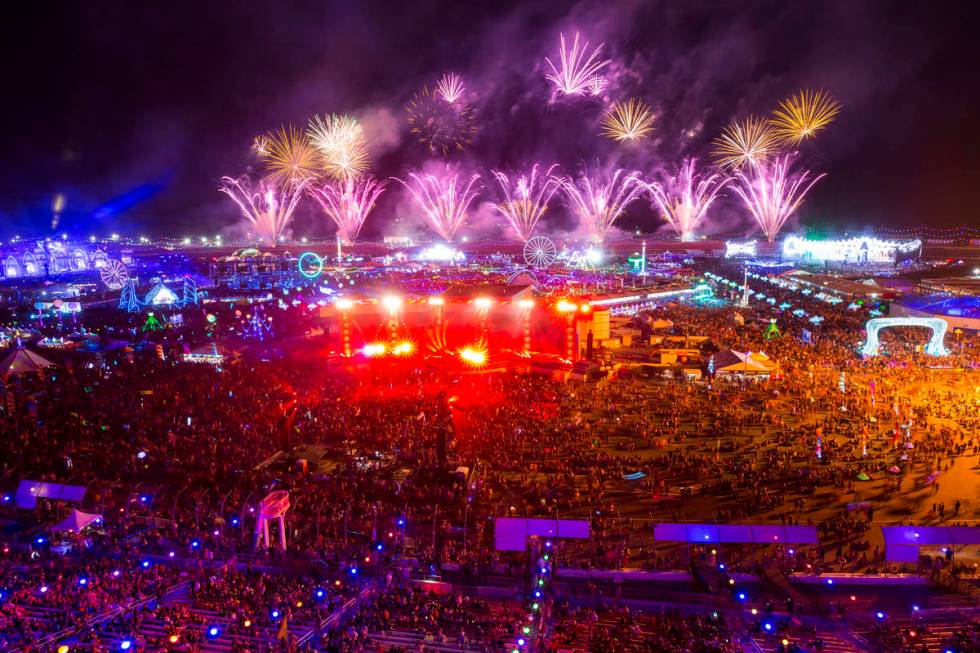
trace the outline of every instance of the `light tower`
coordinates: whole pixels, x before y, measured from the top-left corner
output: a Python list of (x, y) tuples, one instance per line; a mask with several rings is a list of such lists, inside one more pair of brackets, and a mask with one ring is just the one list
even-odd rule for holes
[(480, 312), (480, 328), (481, 338), (485, 344), (488, 342), (488, 313), (493, 303), (491, 299), (486, 297), (479, 297), (474, 300), (474, 304)]
[(523, 316), (523, 355), (530, 358), (531, 350), (531, 322), (532, 310), (535, 304), (534, 300), (528, 299), (522, 299), (519, 303)]
[(577, 347), (575, 341), (575, 319), (578, 309), (577, 305), (566, 300), (560, 300), (556, 307), (559, 312), (564, 314), (566, 318), (566, 356), (571, 362), (575, 362), (576, 358)]
[(341, 324), (341, 336), (343, 355), (348, 358), (352, 355), (351, 345), (350, 320), (349, 312), (353, 306), (352, 300), (342, 298), (335, 302), (335, 306), (339, 312)]
[(402, 301), (401, 297), (389, 295), (382, 298), (382, 304), (388, 313), (389, 323), (389, 331), (390, 341), (394, 344), (397, 340), (397, 335), (399, 324), (399, 312), (402, 305)]

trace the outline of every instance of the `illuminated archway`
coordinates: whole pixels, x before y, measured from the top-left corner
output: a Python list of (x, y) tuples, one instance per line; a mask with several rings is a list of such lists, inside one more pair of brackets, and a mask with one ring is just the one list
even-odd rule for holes
[(22, 270), (20, 262), (12, 255), (7, 257), (4, 265), (5, 271), (5, 277), (14, 278), (22, 276)]
[(950, 352), (944, 347), (944, 337), (948, 327), (947, 322), (940, 318), (912, 317), (891, 317), (887, 318), (873, 318), (866, 323), (867, 339), (861, 350), (862, 356), (870, 357), (878, 354), (879, 344), (878, 331), (883, 328), (901, 326), (915, 326), (932, 328), (932, 335), (925, 349), (926, 353), (933, 356), (947, 356)]

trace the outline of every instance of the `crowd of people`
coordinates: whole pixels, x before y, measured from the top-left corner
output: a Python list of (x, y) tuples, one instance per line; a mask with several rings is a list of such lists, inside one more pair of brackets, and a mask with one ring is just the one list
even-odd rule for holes
[[(140, 629), (140, 618), (163, 620), (184, 645), (193, 645), (200, 612), (161, 599), (186, 580), (193, 606), (218, 612), (225, 637), (239, 638), (245, 621), (273, 630), (272, 609), (303, 623), (318, 624), (359, 591), (359, 578), (388, 576), (522, 579), (528, 572), (527, 556), (495, 550), (494, 518), (506, 516), (586, 519), (592, 537), (555, 546), (558, 566), (601, 569), (681, 570), (722, 563), (734, 571), (756, 572), (773, 566), (785, 573), (914, 571), (915, 565), (889, 565), (875, 537), (875, 522), (967, 523), (977, 515), (973, 498), (956, 496), (944, 478), (961, 473), (980, 450), (975, 340), (958, 341), (947, 368), (929, 367), (911, 332), (882, 334), (889, 356), (862, 362), (853, 351), (867, 312), (795, 297), (794, 301), (827, 318), (818, 326), (788, 314), (780, 318), (781, 336), (765, 332), (772, 306), (667, 304), (650, 315), (669, 318), (677, 335), (711, 335), (702, 352), (706, 360), (721, 348), (765, 352), (780, 368), (764, 382), (707, 375), (700, 382), (640, 376), (626, 364), (612, 366), (600, 383), (573, 383), (513, 373), (474, 375), (404, 364), (347, 371), (323, 363), (323, 347), (283, 338), (234, 360), (209, 366), (181, 361), (178, 348), (111, 349), (35, 374), (5, 380), (0, 447), (1, 518), (13, 525), (3, 536), (2, 648), (23, 646), (45, 634), (75, 629), (94, 641)], [(463, 637), (496, 650), (513, 634), (512, 616), (495, 615), (493, 623), (471, 621), (475, 606), (401, 587), (378, 595), (349, 625), (326, 631), (322, 647), (338, 651), (366, 650), (373, 636), (395, 624), (439, 638)], [(779, 523), (817, 526), (821, 545), (694, 547), (654, 541), (653, 524), (674, 521)], [(700, 632), (705, 652), (730, 650), (724, 623), (676, 618), (646, 621), (625, 614), (588, 634), (594, 650), (623, 651), (616, 643), (628, 631), (663, 648)], [(102, 517), (82, 533), (52, 535), (50, 528), (71, 506), (43, 498), (31, 513), (17, 509), (12, 496), (21, 479), (84, 486), (83, 508)], [(255, 551), (261, 498), (276, 490), (289, 491), (284, 552), (275, 535)], [(86, 619), (120, 606), (126, 608), (94, 632)], [(235, 309), (215, 307), (218, 324), (241, 325)], [(306, 307), (286, 304), (267, 311), (281, 321)], [(572, 610), (557, 619), (565, 625), (592, 616)], [(270, 575), (249, 564), (282, 570)], [(429, 289), (423, 274), (411, 282)], [(321, 585), (325, 596), (310, 600)]]

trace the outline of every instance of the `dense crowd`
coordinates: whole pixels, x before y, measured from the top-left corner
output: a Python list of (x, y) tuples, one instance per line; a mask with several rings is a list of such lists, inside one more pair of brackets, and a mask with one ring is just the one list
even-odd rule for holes
[[(701, 352), (705, 360), (723, 348), (767, 352), (780, 371), (764, 381), (705, 376), (702, 381), (644, 377), (624, 363), (598, 383), (571, 383), (515, 374), (466, 375), (408, 365), (344, 372), (324, 364), (321, 350), (283, 339), (275, 356), (265, 342), (240, 359), (213, 366), (182, 362), (176, 342), (157, 350), (110, 349), (96, 356), (73, 356), (65, 366), (6, 380), (0, 446), (0, 485), (8, 498), (22, 479), (85, 486), (84, 509), (103, 517), (84, 533), (52, 534), (49, 526), (67, 515), (69, 505), (43, 499), (33, 512), (17, 510), (11, 498), (0, 504), (0, 517), (17, 526), (4, 535), (2, 624), (4, 646), (18, 646), (62, 629), (85, 630), (91, 642), (140, 628), (139, 619), (166, 620), (166, 633), (191, 646), (201, 613), (159, 599), (186, 579), (193, 608), (217, 612), (229, 638), (240, 637), (244, 620), (272, 629), (271, 609), (309, 623), (320, 623), (357, 591), (356, 578), (401, 575), (418, 578), (456, 572), (463, 579), (527, 576), (527, 557), (495, 551), (493, 518), (502, 516), (588, 519), (593, 537), (556, 546), (557, 565), (588, 568), (688, 569), (725, 564), (732, 572), (777, 568), (786, 573), (914, 571), (885, 562), (882, 546), (872, 543), (876, 521), (954, 524), (976, 518), (975, 503), (939, 493), (947, 475), (963, 472), (964, 459), (980, 452), (975, 340), (958, 341), (949, 362), (961, 372), (928, 367), (915, 333), (899, 330), (882, 334), (889, 357), (863, 362), (853, 354), (866, 313), (795, 297), (795, 302), (827, 318), (818, 326), (786, 314), (779, 338), (765, 334), (771, 307), (737, 308), (745, 323), (735, 321), (732, 307), (670, 303), (647, 316), (670, 318), (675, 335), (710, 335)], [(478, 645), (498, 650), (512, 633), (510, 618), (498, 614), (490, 624), (471, 620), (474, 608), (402, 588), (379, 595), (349, 626), (330, 630), (323, 648), (354, 652), (395, 623), (438, 639), (489, 633)], [(816, 525), (822, 537), (820, 546), (726, 546), (723, 551), (654, 541), (653, 523), (666, 521), (759, 522)], [(594, 650), (617, 651), (616, 641), (629, 630), (657, 651), (698, 631), (706, 636), (701, 651), (729, 651), (723, 625), (679, 619), (642, 622), (626, 614), (588, 634)], [(289, 491), (285, 553), (274, 545), (256, 548), (255, 522), (262, 498), (276, 489)], [(117, 606), (124, 609), (96, 633), (85, 620)], [(933, 510), (916, 514), (913, 500), (890, 501), (884, 494), (927, 497)], [(292, 570), (279, 576), (259, 573), (252, 564)], [(282, 321), (298, 309), (291, 304), (269, 313)], [(571, 610), (558, 623), (588, 616)], [(322, 584), (323, 600), (308, 600)], [(429, 289), (423, 274), (411, 282)], [(944, 556), (926, 564), (946, 566)]]

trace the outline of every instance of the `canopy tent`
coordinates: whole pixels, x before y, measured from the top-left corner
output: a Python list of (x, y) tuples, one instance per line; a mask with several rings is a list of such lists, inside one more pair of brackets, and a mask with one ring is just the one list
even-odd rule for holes
[(88, 513), (73, 509), (69, 515), (63, 520), (52, 527), (52, 531), (57, 532), (66, 532), (64, 531), (79, 533), (86, 527), (94, 523), (101, 523), (102, 519), (102, 514)]
[(495, 522), (495, 537), (496, 551), (524, 551), (527, 547), (527, 539), (532, 536), (564, 538), (588, 539), (590, 535), (590, 522), (582, 520), (505, 518), (497, 518)]
[(19, 509), (34, 509), (38, 498), (43, 498), (74, 502), (80, 502), (84, 497), (87, 487), (37, 481), (23, 480), (19, 483), (16, 493), (16, 504)]
[(748, 525), (682, 524), (674, 523), (672, 524), (655, 524), (654, 529), (654, 539), (658, 541), (676, 541), (694, 543), (735, 543), (778, 544), (818, 544), (816, 527), (806, 526)]
[(937, 527), (905, 526), (883, 527), (881, 528), (884, 539), (886, 551), (886, 560), (890, 562), (903, 562), (914, 563), (918, 561), (920, 546), (947, 546), (980, 544), (980, 529), (973, 527)]
[(716, 374), (770, 375), (778, 369), (778, 365), (762, 352), (748, 352), (744, 353), (729, 349), (715, 354), (714, 368)]
[(657, 330), (668, 330), (673, 328), (673, 323), (671, 320), (661, 319), (655, 319), (650, 325), (652, 329)]
[(40, 373), (46, 368), (55, 366), (55, 364), (47, 359), (29, 350), (22, 348), (18, 348), (9, 354), (0, 364), (0, 378), (6, 379), (11, 376), (29, 373)]

